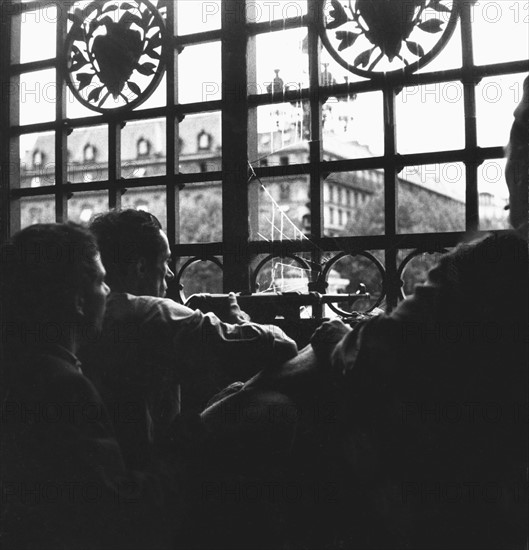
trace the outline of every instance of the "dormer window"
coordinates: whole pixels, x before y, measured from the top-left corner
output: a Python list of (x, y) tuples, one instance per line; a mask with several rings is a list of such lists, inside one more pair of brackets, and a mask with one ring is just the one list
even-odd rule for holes
[(83, 158), (85, 162), (94, 162), (96, 159), (97, 154), (97, 150), (96, 147), (91, 144), (86, 144), (83, 150)]
[(487, 192), (483, 192), (479, 194), (479, 196), (480, 202), (482, 206), (488, 206), (492, 205), (493, 201), (493, 195)]
[(207, 150), (211, 149), (212, 142), (212, 138), (211, 134), (209, 134), (204, 130), (203, 130), (198, 134), (197, 139), (197, 145), (199, 150)]
[(290, 187), (288, 183), (281, 183), (280, 186), (280, 192), (279, 197), (280, 201), (286, 201), (290, 200)]
[(39, 223), (41, 223), (43, 213), (42, 208), (38, 207), (31, 207), (29, 210), (29, 225), (33, 225)]
[(43, 152), (39, 150), (35, 150), (33, 154), (33, 166), (36, 168), (40, 167), (44, 164), (44, 160), (45, 156)]
[(80, 222), (85, 223), (89, 223), (94, 213), (94, 209), (93, 209), (92, 205), (86, 203), (82, 205), (80, 212), (79, 218)]
[(137, 157), (147, 157), (150, 155), (151, 151), (151, 145), (150, 141), (146, 140), (146, 139), (142, 137), (138, 140), (137, 145)]
[(141, 211), (145, 211), (145, 212), (149, 211), (149, 203), (143, 199), (139, 199), (135, 201), (134, 206), (136, 210)]

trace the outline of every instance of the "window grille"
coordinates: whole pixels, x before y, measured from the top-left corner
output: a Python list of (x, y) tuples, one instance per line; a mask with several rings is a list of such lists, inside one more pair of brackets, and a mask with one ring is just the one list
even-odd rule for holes
[[(106, 209), (146, 204), (161, 220), (168, 235), (184, 291), (255, 291), (260, 275), (254, 271), (268, 255), (276, 259), (273, 289), (292, 288), (295, 272), (287, 258), (298, 258), (300, 289), (326, 291), (326, 276), (332, 271), (350, 282), (347, 293), (363, 282), (374, 297), (365, 307), (383, 303), (391, 309), (425, 270), (405, 270), (415, 259), (451, 248), (469, 231), (506, 229), (503, 147), (507, 140), (512, 110), (521, 96), (521, 84), (527, 71), (527, 1), (479, 2), (460, 0), (394, 1), (382, 24), (414, 21), (413, 32), (392, 43), (386, 34), (366, 36), (375, 15), (353, 1), (306, 0), (284, 3), (242, 0), (115, 0), (86, 2), (4, 0), (1, 5), (1, 151), (0, 226), (2, 238), (30, 223), (81, 218)], [(329, 204), (347, 208), (344, 227), (333, 226)], [(134, 124), (139, 126), (149, 145), (149, 158), (142, 158)], [(116, 71), (107, 49), (114, 39), (120, 70)], [(83, 146), (93, 146), (94, 158), (83, 157)], [(347, 200), (335, 204), (335, 190), (339, 188)], [(439, 213), (452, 211), (448, 221)], [(329, 184), (330, 200), (322, 191)]]

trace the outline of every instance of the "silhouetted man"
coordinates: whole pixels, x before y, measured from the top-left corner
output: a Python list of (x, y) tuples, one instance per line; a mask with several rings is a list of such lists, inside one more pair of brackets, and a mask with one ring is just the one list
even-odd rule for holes
[[(222, 387), (214, 384), (219, 371), (231, 369), (236, 380), (244, 372), (250, 377), (261, 366), (279, 364), (297, 354), (296, 344), (277, 327), (252, 324), (239, 309), (234, 296), (228, 306), (230, 323), (222, 322), (216, 315), (192, 310), (165, 297), (168, 280), (174, 276), (168, 265), (171, 254), (167, 238), (156, 218), (147, 212), (132, 210), (108, 212), (97, 217), (90, 226), (97, 238), (111, 291), (108, 301), (102, 337), (95, 345), (87, 347), (83, 356), (87, 374), (101, 391), (110, 412), (119, 411), (114, 416), (118, 440), (130, 465), (143, 468), (151, 463), (154, 439), (166, 440), (171, 424), (180, 411), (180, 384), (193, 388), (203, 385), (212, 389), (206, 400)], [(128, 415), (120, 417), (119, 410), (128, 410)]]
[(127, 470), (102, 399), (90, 381), (83, 375), (82, 366), (76, 356), (79, 347), (96, 338), (101, 329), (108, 289), (104, 281), (105, 274), (95, 240), (88, 231), (74, 224), (42, 224), (29, 227), (16, 234), (0, 251), (2, 365), (7, 391), (1, 410), (1, 504), (0, 545), (11, 550), (64, 549), (93, 550), (112, 549), (159, 550), (171, 547), (166, 517), (166, 502), (158, 478)]
[(509, 190), (510, 221), (515, 231), (485, 237), (456, 247), (429, 273), (427, 283), (417, 286), (414, 295), (401, 303), (392, 313), (371, 320), (352, 331), (337, 320), (321, 326), (313, 337), (312, 344), (322, 360), (334, 349), (332, 360), (336, 384), (343, 389), (343, 401), (347, 412), (343, 428), (343, 444), (351, 471), (350, 500), (367, 513), (351, 530), (351, 540), (364, 548), (455, 549), (524, 549), (527, 541), (527, 490), (528, 292), (527, 225), (529, 177), (529, 77), (524, 82), (524, 96), (515, 113), (507, 154), (506, 180)]

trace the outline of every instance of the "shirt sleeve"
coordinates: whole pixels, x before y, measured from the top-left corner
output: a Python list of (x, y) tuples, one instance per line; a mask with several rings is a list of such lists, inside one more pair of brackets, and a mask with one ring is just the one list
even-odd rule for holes
[(146, 339), (154, 343), (150, 355), (177, 366), (180, 377), (184, 379), (191, 372), (207, 370), (228, 363), (244, 366), (267, 366), (271, 364), (280, 364), (297, 355), (297, 344), (279, 328), (273, 325), (262, 325), (254, 323), (231, 324), (223, 322), (214, 313), (203, 313), (199, 310), (193, 310), (171, 300), (151, 298), (145, 301), (144, 307), (148, 310), (143, 313), (145, 330), (149, 333)]

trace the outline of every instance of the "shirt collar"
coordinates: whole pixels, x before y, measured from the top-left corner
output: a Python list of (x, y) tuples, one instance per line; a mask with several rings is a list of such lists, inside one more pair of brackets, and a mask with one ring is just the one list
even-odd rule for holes
[(59, 344), (47, 344), (41, 348), (44, 351), (61, 359), (65, 361), (81, 374), (83, 374), (81, 368), (82, 365), (78, 358), (69, 350), (63, 346)]

